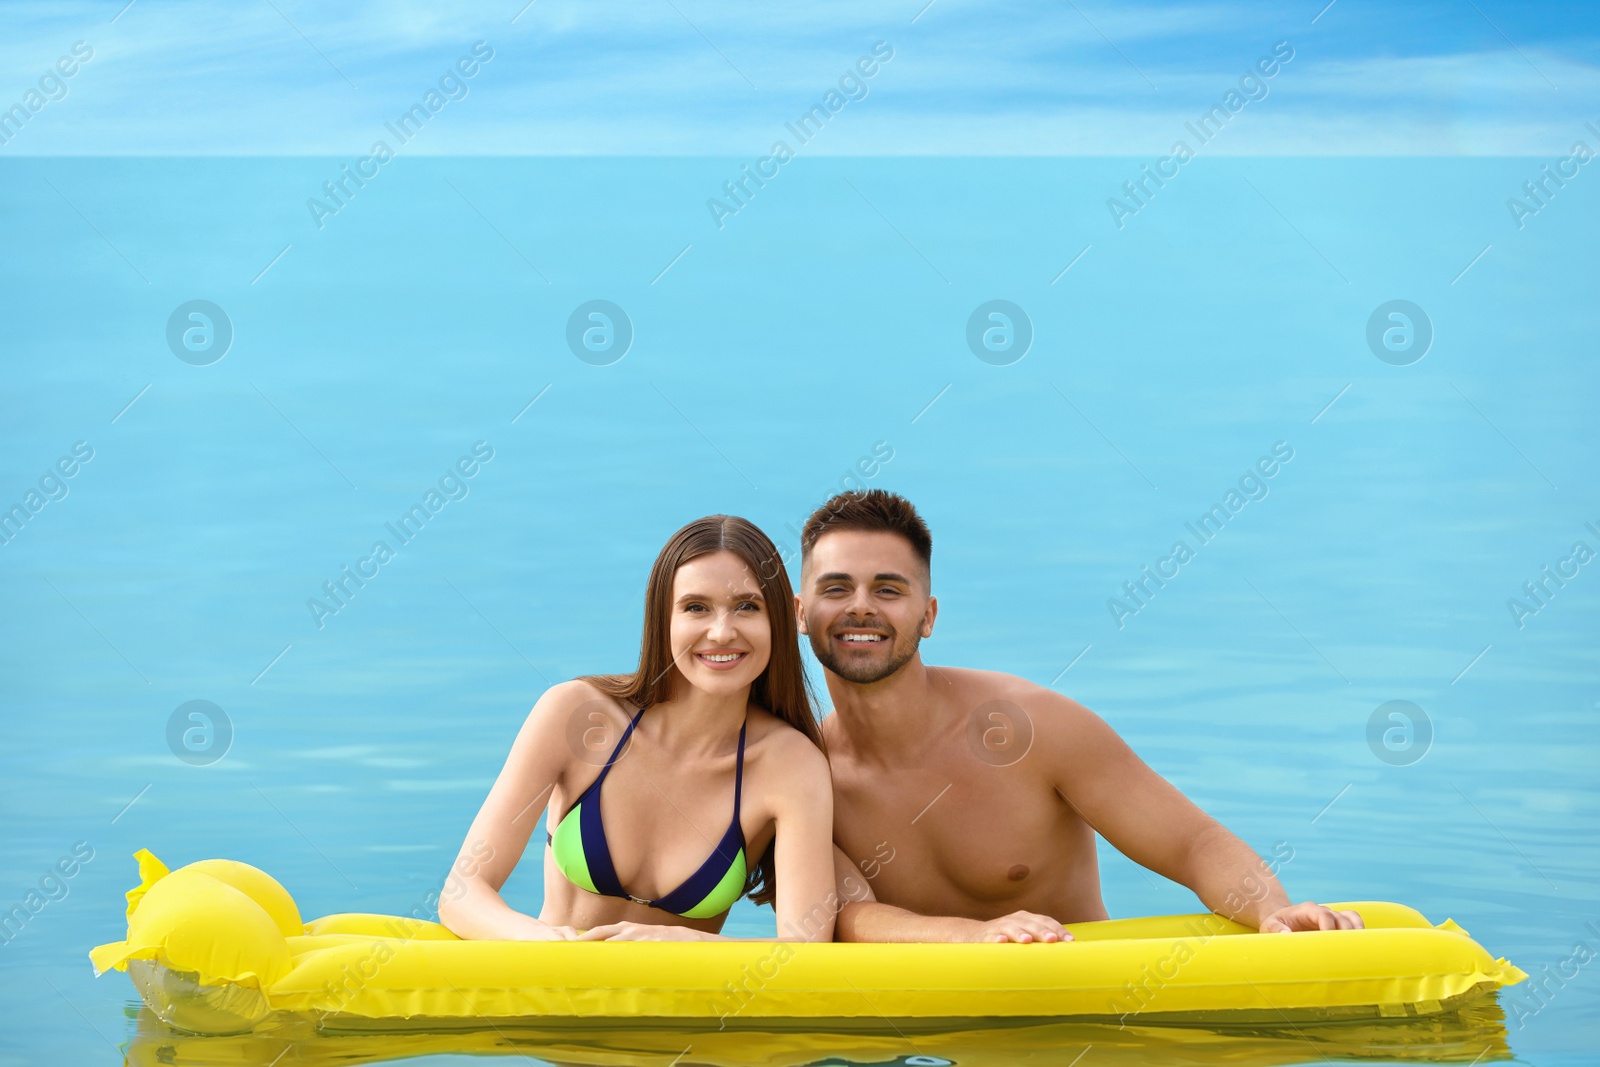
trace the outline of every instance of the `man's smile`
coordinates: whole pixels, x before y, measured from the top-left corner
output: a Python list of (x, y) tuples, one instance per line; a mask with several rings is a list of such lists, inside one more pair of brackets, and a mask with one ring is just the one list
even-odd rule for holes
[(878, 631), (856, 630), (849, 630), (835, 633), (835, 639), (844, 645), (859, 648), (869, 648), (889, 642), (891, 635)]

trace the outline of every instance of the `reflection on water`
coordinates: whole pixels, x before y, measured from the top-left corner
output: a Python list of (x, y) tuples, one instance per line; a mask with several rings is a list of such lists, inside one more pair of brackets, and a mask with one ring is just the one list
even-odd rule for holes
[(1492, 994), (1452, 1012), (1421, 1019), (1247, 1027), (1115, 1026), (1102, 1023), (1055, 1022), (997, 1027), (970, 1021), (947, 1021), (935, 1028), (909, 1021), (897, 1024), (804, 1020), (791, 1031), (770, 1023), (759, 1029), (703, 1030), (620, 1020), (573, 1026), (515, 1026), (380, 1034), (319, 1032), (309, 1020), (285, 1018), (240, 1037), (193, 1037), (174, 1033), (147, 1010), (138, 1009), (136, 1035), (128, 1049), (127, 1064), (205, 1067), (358, 1065), (435, 1055), (514, 1056), (551, 1064), (623, 1067), (715, 1065), (778, 1067), (942, 1067), (955, 1065), (1066, 1064), (1091, 1047), (1094, 1065), (1289, 1065), (1338, 1060), (1474, 1064), (1510, 1060), (1503, 1010)]

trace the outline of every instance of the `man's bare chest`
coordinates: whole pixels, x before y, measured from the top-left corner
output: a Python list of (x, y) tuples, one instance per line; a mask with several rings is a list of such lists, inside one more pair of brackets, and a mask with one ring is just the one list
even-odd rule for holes
[[(872, 774), (841, 766), (835, 773), (835, 838), (881, 901), (914, 910), (955, 914), (989, 910), (994, 903), (1032, 898), (1081, 863), (1082, 821), (1049, 786), (1014, 768), (953, 766), (936, 761), (924, 767)], [(1089, 863), (1093, 861), (1093, 834), (1088, 834)]]

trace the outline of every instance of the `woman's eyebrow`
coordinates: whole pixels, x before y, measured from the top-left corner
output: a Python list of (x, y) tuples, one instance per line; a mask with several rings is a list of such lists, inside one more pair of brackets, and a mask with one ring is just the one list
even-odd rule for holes
[[(710, 601), (716, 599), (713, 595), (701, 592), (693, 591), (681, 595), (674, 602), (680, 604), (695, 600)], [(729, 595), (731, 599), (744, 600), (765, 600), (759, 591), (748, 591)]]

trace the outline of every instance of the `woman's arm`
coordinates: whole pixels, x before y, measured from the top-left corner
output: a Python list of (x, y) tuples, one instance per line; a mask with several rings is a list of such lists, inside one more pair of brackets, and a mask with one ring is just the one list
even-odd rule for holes
[(789, 738), (793, 752), (784, 754), (782, 778), (776, 800), (777, 828), (774, 843), (778, 893), (774, 902), (777, 921), (777, 939), (830, 942), (843, 901), (836, 889), (834, 865), (832, 782), (825, 755), (798, 732)]
[(569, 939), (576, 935), (570, 927), (555, 927), (509, 907), (498, 893), (519, 861), (565, 763), (564, 730), (568, 718), (584, 701), (594, 699), (594, 693), (585, 683), (574, 681), (553, 686), (540, 697), (519, 731), (504, 766), (469, 829), (440, 899), (440, 922), (463, 939), (545, 940)]

